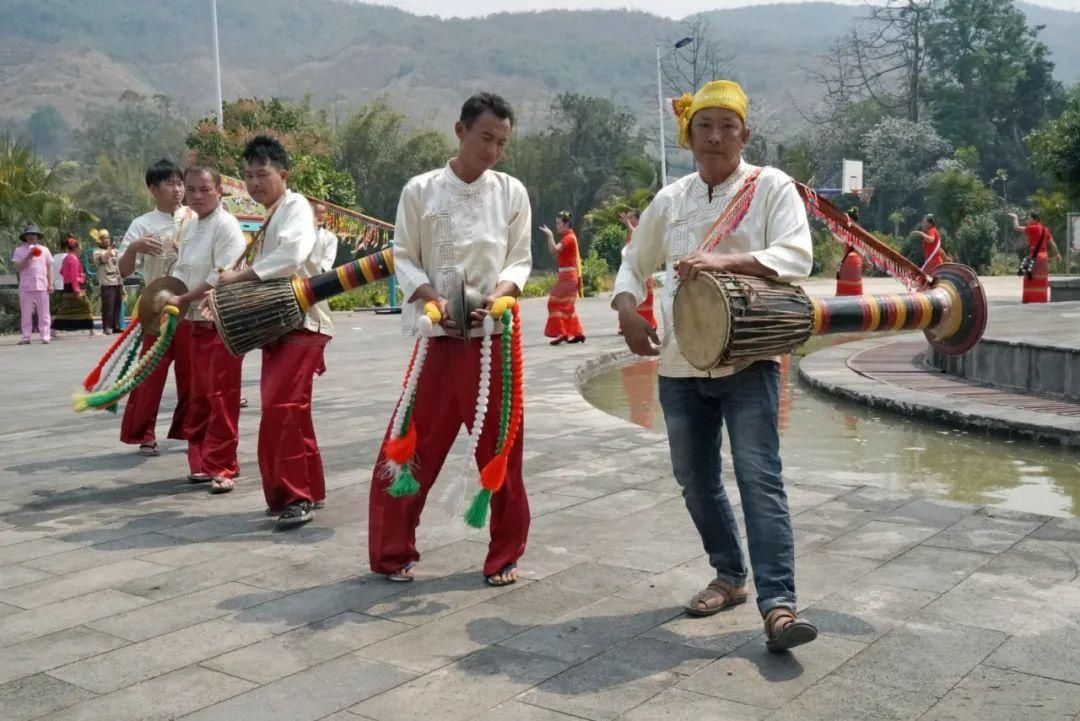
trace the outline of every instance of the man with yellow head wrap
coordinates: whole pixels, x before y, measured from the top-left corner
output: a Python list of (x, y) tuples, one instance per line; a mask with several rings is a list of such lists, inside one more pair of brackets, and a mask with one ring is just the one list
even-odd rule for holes
[[(793, 532), (781, 472), (778, 424), (779, 358), (767, 357), (701, 371), (691, 366), (680, 354), (673, 332), (672, 301), (679, 282), (703, 272), (723, 272), (789, 281), (805, 279), (812, 265), (811, 237), (805, 210), (790, 177), (775, 168), (753, 166), (741, 158), (751, 134), (746, 122), (749, 101), (739, 84), (721, 79), (675, 101), (680, 144), (691, 150), (699, 170), (660, 190), (643, 214), (628, 246), (616, 281), (613, 306), (618, 312), (627, 345), (636, 355), (659, 356), (659, 392), (666, 423), (674, 474), (717, 576), (685, 605), (688, 614), (707, 616), (747, 601), (747, 572), (734, 513), (721, 481), (720, 449), (723, 423), (727, 422), (735, 473), (747, 529), (750, 560), (770, 650), (782, 651), (815, 639), (817, 631), (809, 622), (796, 618)], [(634, 310), (646, 295), (646, 279), (664, 262), (668, 270), (661, 300), (664, 340)], [(707, 234), (720, 242), (702, 246)]]

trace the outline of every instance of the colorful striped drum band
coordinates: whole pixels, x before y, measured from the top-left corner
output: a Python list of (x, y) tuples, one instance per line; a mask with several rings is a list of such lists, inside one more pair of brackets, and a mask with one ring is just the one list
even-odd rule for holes
[(946, 337), (959, 329), (961, 314), (948, 312), (951, 307), (959, 307), (960, 300), (952, 286), (946, 283), (933, 290), (908, 294), (857, 296), (844, 296), (812, 299), (813, 331), (815, 335), (848, 332), (863, 332), (883, 330), (926, 330), (947, 320), (949, 326), (939, 329)]
[(387, 278), (394, 273), (393, 252), (392, 248), (386, 248), (321, 274), (308, 278), (293, 277), (293, 287), (299, 307), (305, 312), (316, 303), (355, 288)]

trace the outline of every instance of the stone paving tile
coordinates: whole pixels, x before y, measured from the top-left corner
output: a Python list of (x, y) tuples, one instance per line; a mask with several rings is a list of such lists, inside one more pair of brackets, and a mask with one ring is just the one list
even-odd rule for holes
[(401, 591), (401, 586), (378, 580), (351, 578), (325, 586), (317, 586), (238, 611), (228, 618), (232, 621), (242, 624), (259, 626), (274, 634), (278, 634), (350, 611), (355, 611), (367, 613), (366, 609), (390, 595)]
[(977, 507), (970, 504), (941, 500), (915, 499), (880, 516), (879, 520), (894, 522), (911, 523), (922, 526), (932, 526), (944, 529), (975, 513)]
[(1007, 638), (1004, 634), (971, 626), (948, 624), (919, 623), (912, 621), (889, 632), (839, 671), (839, 675), (851, 680), (940, 697), (945, 695), (954, 685), (1000, 645)]
[(915, 612), (931, 603), (938, 597), (937, 593), (864, 583), (860, 583), (855, 586), (840, 590), (803, 611), (802, 615), (816, 625), (821, 632), (866, 643), (871, 643), (899, 624)]
[(378, 660), (421, 673), (432, 671), (486, 647), (517, 635), (539, 624), (549, 621), (571, 608), (585, 606), (599, 597), (594, 595), (585, 595), (552, 586), (534, 590), (545, 583), (530, 583), (511, 592), (435, 620), (358, 651), (358, 655)]
[(769, 717), (769, 721), (866, 721), (870, 720), (913, 721), (920, 718), (939, 699), (933, 695), (917, 693), (869, 683), (864, 683), (837, 676), (828, 676), (799, 696), (776, 714)]
[(1033, 533), (1032, 537), (1044, 540), (1063, 541), (1080, 543), (1080, 518), (1059, 518), (1050, 520)]
[(94, 697), (95, 694), (55, 679), (43, 674), (38, 674), (0, 685), (0, 719), (7, 721), (28, 721), (68, 707)]
[(984, 573), (1026, 580), (1037, 585), (1051, 586), (1070, 583), (1077, 579), (1080, 572), (1080, 543), (1044, 540), (1029, 537), (1024, 539), (1008, 550), (998, 555), (979, 570)]
[(3, 663), (0, 667), (0, 684), (49, 670), (123, 646), (126, 642), (121, 639), (86, 628), (76, 627), (7, 646), (3, 650)]
[(822, 546), (823, 551), (883, 561), (887, 561), (909, 550), (939, 531), (938, 527), (876, 521), (871, 521), (863, 526), (840, 537), (833, 541)]
[(182, 718), (186, 721), (237, 721), (242, 718), (263, 721), (313, 721), (342, 710), (374, 695), (408, 681), (413, 676), (405, 671), (352, 655), (346, 655), (300, 672), (274, 683), (260, 687)]
[(84, 702), (47, 717), (47, 721), (168, 721), (255, 688), (255, 684), (231, 676), (195, 666), (190, 666)]
[(1071, 625), (1080, 617), (1080, 585), (1072, 583), (1049, 585), (1041, 584), (1037, 585), (1025, 580), (979, 572), (973, 575), (927, 607), (924, 612), (929, 619), (935, 617), (949, 621), (996, 630), (1006, 633), (1032, 636), (1052, 632)]
[(941, 702), (921, 718), (926, 721), (1034, 721), (1074, 721), (1080, 706), (1080, 686), (992, 668), (979, 667), (959, 683)]
[(264, 625), (236, 623), (228, 619), (215, 619), (112, 651), (56, 668), (49, 675), (98, 693), (108, 693), (187, 666), (263, 639), (271, 635), (271, 631)]
[(109, 588), (119, 589), (126, 582), (157, 574), (168, 568), (136, 559), (129, 559), (23, 586), (0, 593), (0, 601), (28, 609), (42, 606)]
[[(985, 665), (1080, 685), (1080, 625), (1071, 625), (1033, 636), (1014, 636), (1009, 639), (984, 661)], [(1076, 710), (1080, 714), (1080, 705)]]
[(273, 637), (203, 662), (202, 666), (223, 672), (261, 684), (266, 684), (351, 652), (408, 630), (409, 626), (352, 612), (348, 612)]
[(714, 659), (716, 655), (701, 650), (651, 639), (632, 639), (541, 684), (521, 697), (524, 702), (598, 721), (614, 719), (668, 688)]
[(167, 600), (210, 588), (258, 574), (283, 569), (288, 565), (284, 561), (256, 554), (240, 552), (227, 556), (180, 568), (168, 569), (163, 572), (141, 577), (126, 583), (114, 584), (117, 589), (157, 601)]
[[(110, 589), (100, 591), (23, 611), (0, 619), (0, 647), (85, 624), (145, 606), (151, 602), (142, 598)], [(97, 629), (107, 633), (106, 629)]]
[(770, 710), (729, 701), (711, 696), (683, 690), (678, 688), (670, 688), (620, 717), (624, 721), (704, 721), (713, 719), (727, 721), (759, 721), (766, 718), (771, 712)]
[(1045, 519), (1028, 520), (1004, 517), (1001, 511), (995, 510), (975, 514), (962, 520), (926, 541), (926, 545), (989, 553), (999, 553), (1006, 550), (1043, 525)]
[(707, 617), (695, 617), (681, 613), (665, 623), (644, 633), (646, 637), (707, 650), (719, 656), (725, 655), (763, 636), (763, 621), (753, 606), (747, 604)]
[[(396, 595), (371, 605), (364, 611), (372, 615), (413, 624), (423, 624), (513, 590), (513, 586), (493, 587), (484, 584), (480, 574), (460, 573), (448, 577), (423, 583), (397, 584)], [(387, 586), (395, 585), (380, 581)]]
[(565, 670), (565, 663), (505, 648), (490, 647), (357, 705), (349, 710), (378, 721), (429, 721), (434, 718), (444, 721), (455, 721), (472, 718), (516, 696)]
[(0, 547), (0, 566), (23, 562), (45, 557), (50, 555), (68, 552), (79, 547), (79, 544), (68, 543), (54, 538), (39, 538), (35, 540), (29, 540), (19, 543)]
[(584, 594), (613, 595), (619, 591), (650, 577), (648, 573), (622, 567), (590, 562), (581, 564), (567, 570), (548, 577), (545, 582), (557, 586)]
[(922, 545), (912, 549), (864, 576), (864, 582), (942, 593), (952, 588), (993, 559), (992, 555), (974, 552), (940, 548)]
[(812, 551), (801, 555), (796, 561), (795, 578), (798, 603), (803, 607), (832, 594), (837, 590), (861, 578), (880, 565), (879, 561), (832, 553)]
[(54, 577), (53, 574), (42, 571), (26, 565), (20, 565), (19, 564), (0, 567), (0, 591), (48, 579)]
[(266, 591), (238, 583), (226, 583), (219, 586), (156, 603), (143, 599), (147, 605), (131, 611), (123, 612), (86, 624), (90, 627), (135, 642), (142, 641), (209, 620), (228, 615), (232, 612), (270, 601), (280, 596), (277, 592)]
[[(175, 547), (177, 540), (158, 533), (149, 533), (129, 537), (109, 542), (29, 560), (26, 564), (54, 574), (67, 574), (130, 558), (142, 557), (154, 553), (155, 549), (166, 549)], [(141, 558), (156, 563), (162, 562)]]
[(473, 721), (577, 721), (580, 717), (568, 715), (515, 700), (501, 704), (475, 717)]
[(567, 663), (578, 663), (601, 653), (624, 640), (641, 634), (681, 613), (681, 609), (659, 608), (623, 599), (612, 598), (604, 600), (565, 614), (548, 623), (526, 631), (499, 644), (501, 646), (561, 660)]
[(677, 684), (679, 688), (758, 707), (778, 709), (809, 688), (866, 647), (862, 643), (821, 635), (812, 645), (788, 654), (774, 654), (767, 651), (763, 642), (753, 640)]

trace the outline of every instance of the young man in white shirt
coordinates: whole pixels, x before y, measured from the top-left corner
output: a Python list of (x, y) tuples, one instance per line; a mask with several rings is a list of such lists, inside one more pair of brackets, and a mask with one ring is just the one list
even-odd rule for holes
[[(190, 210), (182, 206), (184, 196), (183, 173), (177, 165), (163, 158), (150, 166), (145, 175), (146, 186), (154, 200), (155, 209), (131, 221), (118, 250), (120, 275), (126, 278), (138, 270), (147, 284), (167, 275), (176, 257), (179, 230), (191, 217)], [(124, 444), (139, 444), (141, 455), (158, 456), (155, 427), (160, 403), (170, 367), (177, 355), (187, 357), (190, 327), (186, 326), (179, 330), (153, 372), (129, 396), (122, 419), (120, 439)], [(190, 392), (190, 380), (185, 363), (175, 367), (177, 403), (167, 437), (184, 441), (183, 428)], [(156, 339), (144, 334), (142, 351), (146, 352)], [(163, 246), (160, 240), (166, 236), (173, 239)]]
[[(750, 559), (769, 650), (782, 651), (813, 640), (818, 633), (812, 624), (796, 617), (793, 531), (781, 473), (778, 424), (779, 364), (773, 357), (702, 371), (692, 367), (680, 354), (673, 334), (672, 299), (679, 282), (703, 272), (724, 272), (790, 281), (806, 278), (812, 265), (811, 237), (805, 209), (789, 176), (771, 167), (757, 168), (742, 160), (742, 151), (751, 134), (746, 124), (747, 98), (737, 83), (714, 80), (695, 94), (675, 101), (680, 121), (680, 144), (691, 149), (700, 170), (660, 190), (634, 230), (617, 277), (614, 302), (629, 350), (641, 356), (660, 356), (659, 391), (667, 428), (674, 474), (717, 577), (685, 605), (688, 614), (705, 617), (747, 601), (746, 570), (735, 515), (721, 482), (721, 429), (726, 422), (747, 531)], [(635, 311), (646, 295), (646, 281), (663, 261), (668, 268), (661, 301), (665, 335), (662, 345), (652, 326)], [(743, 207), (731, 201), (744, 191), (752, 194), (744, 215), (731, 209)], [(722, 239), (715, 248), (701, 248), (702, 242), (711, 233)]]
[(188, 206), (197, 214), (197, 219), (185, 224), (176, 263), (169, 275), (182, 280), (188, 289), (184, 295), (172, 298), (169, 303), (187, 309), (181, 324), (188, 327), (187, 355), (176, 355), (176, 366), (186, 365), (191, 383), (191, 394), (183, 429), (188, 442), (189, 480), (194, 482), (209, 481), (211, 494), (232, 491), (239, 468), (237, 458), (242, 359), (230, 354), (212, 322), (205, 320), (201, 313), (202, 300), (218, 283), (221, 267), (230, 267), (244, 255), (246, 242), (238, 220), (221, 207), (222, 188), (220, 173), (212, 167), (196, 166), (185, 170), (184, 179)]
[[(380, 452), (370, 489), (369, 548), (371, 569), (393, 581), (410, 581), (420, 556), (415, 545), (415, 533), (426, 497), (462, 425), (472, 425), (481, 374), (479, 342), (462, 343), (462, 333), (483, 336), (482, 321), (494, 300), (502, 296), (518, 297), (531, 271), (531, 210), (526, 190), (519, 180), (491, 169), (501, 160), (511, 134), (514, 117), (509, 103), (494, 94), (480, 93), (465, 102), (455, 131), (460, 143), (457, 155), (444, 167), (412, 178), (405, 186), (398, 206), (394, 240), (394, 257), (397, 279), (407, 301), (402, 313), (405, 330), (412, 333), (427, 301), (437, 304), (443, 317), (430, 342), (417, 386), (412, 416), (418, 434), (413, 473), (421, 488), (418, 494), (395, 498), (389, 495), (384, 452)], [(525, 550), (530, 517), (522, 473), (522, 436), (520, 432), (510, 453), (505, 484), (491, 499), (491, 539), (483, 573), (490, 585), (505, 585), (517, 581), (517, 561)], [(464, 279), (485, 295), (485, 307), (472, 315), (470, 328), (459, 328), (446, 314), (448, 300)], [(490, 403), (475, 458), (482, 469), (494, 456), (499, 424), (499, 404)], [(490, 398), (500, 398), (502, 371), (501, 338), (493, 337)]]
[(331, 270), (335, 265), (339, 241), (337, 236), (326, 227), (327, 209), (325, 205), (313, 202), (312, 207), (317, 229), (317, 235), (318, 241), (317, 252), (321, 259), (319, 265), (323, 272)]
[[(262, 348), (261, 402), (262, 415), (259, 432), (258, 457), (264, 492), (270, 513), (278, 515), (278, 527), (286, 528), (310, 522), (313, 506), (325, 499), (325, 479), (311, 414), (313, 377), (324, 372), (324, 349), (331, 339), (332, 323), (328, 305), (320, 301), (309, 308), (302, 326)], [(267, 209), (267, 217), (251, 248), (252, 263), (245, 269), (223, 271), (218, 281), (218, 287), (236, 282), (296, 276), (307, 278), (321, 273), (314, 217), (308, 199), (287, 189), (290, 159), (279, 141), (267, 136), (256, 136), (245, 146), (245, 180), (249, 195)]]

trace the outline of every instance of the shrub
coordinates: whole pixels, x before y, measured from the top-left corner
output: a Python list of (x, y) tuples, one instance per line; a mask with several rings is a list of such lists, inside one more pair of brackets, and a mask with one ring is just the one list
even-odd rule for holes
[(550, 273), (534, 275), (526, 282), (522, 292), (522, 298), (530, 298), (545, 297), (549, 294), (557, 279), (556, 274)]
[(589, 297), (608, 290), (613, 286), (611, 275), (607, 261), (598, 255), (594, 248), (583, 261), (582, 266), (583, 286), (584, 296)]
[(606, 262), (609, 271), (615, 272), (620, 266), (626, 239), (626, 227), (619, 225), (609, 225), (602, 226), (595, 234), (590, 245), (590, 254), (594, 253)]

